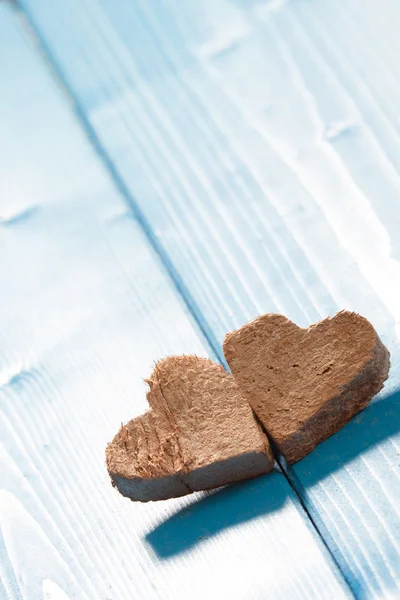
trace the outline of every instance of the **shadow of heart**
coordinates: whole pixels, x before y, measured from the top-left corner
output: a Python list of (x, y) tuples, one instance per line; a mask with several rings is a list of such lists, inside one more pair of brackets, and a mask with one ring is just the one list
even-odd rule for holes
[(146, 539), (160, 558), (167, 558), (185, 551), (222, 530), (254, 519), (260, 516), (273, 512), (283, 505), (287, 497), (287, 483), (284, 475), (280, 472), (275, 471), (270, 474), (254, 479), (232, 485), (209, 493), (169, 518), (147, 534)]
[(376, 445), (396, 434), (400, 431), (400, 391), (389, 396), (379, 399), (368, 406), (364, 411), (360, 413), (348, 424), (335, 434), (326, 440), (311, 453), (298, 463), (289, 468), (297, 477), (301, 476), (302, 487), (310, 487), (329, 475), (337, 471), (344, 465)]
[[(146, 535), (146, 540), (160, 558), (167, 558), (186, 551), (222, 530), (251, 520), (278, 510), (286, 501), (289, 488), (285, 476), (279, 471), (274, 471), (272, 474), (237, 484), (209, 493), (167, 519)], [(389, 396), (376, 400), (346, 426), (320, 445), (310, 454), (297, 464), (287, 469), (288, 478), (296, 481), (296, 490), (303, 489), (307, 495), (307, 488), (314, 485), (379, 443), (400, 432), (400, 391)]]

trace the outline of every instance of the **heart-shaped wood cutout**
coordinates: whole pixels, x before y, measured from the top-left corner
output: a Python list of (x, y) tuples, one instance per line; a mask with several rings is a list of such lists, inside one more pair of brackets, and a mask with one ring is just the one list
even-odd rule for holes
[(364, 318), (354, 313), (342, 311), (333, 318), (324, 320), (306, 329), (302, 329), (283, 316), (271, 314), (261, 316), (238, 330), (227, 335), (224, 342), (225, 356), (237, 383), (249, 402), (261, 423), (267, 431), (288, 463), (294, 463), (306, 455), (318, 444), (342, 427), (357, 413), (364, 408), (373, 396), (379, 392), (388, 376), (389, 364), (389, 353), (380, 340), (372, 325)]
[(256, 421), (250, 407), (235, 382), (234, 378), (219, 365), (210, 360), (191, 356), (167, 357), (158, 363), (148, 383), (150, 387), (147, 397), (150, 407), (148, 412), (124, 425), (106, 449), (107, 467), (113, 483), (124, 496), (141, 501), (158, 500), (185, 495), (192, 492), (216, 487), (269, 472), (273, 467), (273, 455), (267, 438)]

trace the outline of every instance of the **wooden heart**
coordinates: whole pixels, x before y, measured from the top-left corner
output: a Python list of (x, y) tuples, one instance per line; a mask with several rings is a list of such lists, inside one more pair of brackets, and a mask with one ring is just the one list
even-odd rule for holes
[(141, 501), (158, 500), (185, 495), (194, 491), (213, 488), (268, 472), (273, 468), (273, 455), (267, 438), (256, 421), (250, 407), (237, 386), (233, 377), (220, 366), (209, 360), (191, 356), (167, 357), (157, 364), (148, 383), (150, 387), (147, 397), (150, 407), (148, 412), (124, 425), (106, 449), (107, 466), (112, 482), (124, 496)]
[(381, 388), (388, 375), (389, 365), (389, 353), (380, 340), (372, 325), (364, 318), (354, 313), (343, 311), (306, 329), (302, 329), (283, 316), (272, 314), (261, 316), (238, 330), (227, 335), (224, 342), (224, 354), (235, 379), (263, 426), (267, 431), (288, 463), (294, 463), (306, 455), (318, 444), (338, 430), (360, 411)]

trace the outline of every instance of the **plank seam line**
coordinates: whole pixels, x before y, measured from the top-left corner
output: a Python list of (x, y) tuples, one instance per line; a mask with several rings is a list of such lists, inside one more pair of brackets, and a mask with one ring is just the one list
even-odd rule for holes
[[(229, 371), (221, 346), (196, 302), (184, 283), (168, 254), (157, 239), (148, 221), (108, 153), (103, 146), (94, 128), (87, 117), (81, 104), (64, 74), (62, 68), (53, 54), (40, 29), (28, 8), (17, 5), (13, 9), (18, 11), (22, 20), (32, 37), (35, 45), (52, 73), (59, 87), (71, 103), (74, 112), (82, 130), (85, 134), (98, 158), (109, 175), (116, 188), (132, 212), (137, 222), (154, 253), (155, 253), (168, 276), (212, 352), (221, 364)], [(352, 587), (306, 505), (301, 494), (306, 492), (300, 484), (301, 492), (297, 490), (289, 472), (285, 467), (279, 455), (275, 452), (279, 466), (290, 487), (295, 495), (311, 525), (343, 579), (353, 597), (356, 598)]]
[(325, 537), (313, 516), (307, 502), (307, 492), (295, 474), (291, 472), (290, 466), (286, 464), (285, 460), (269, 436), (268, 437), (271, 445), (274, 451), (276, 461), (287, 480), (289, 485), (297, 499), (305, 514), (308, 518), (312, 526), (320, 538), (322, 543), (349, 589), (354, 599), (358, 599), (351, 581), (343, 570), (325, 538)]
[(71, 103), (74, 112), (82, 131), (86, 134), (86, 137), (117, 190), (131, 211), (152, 250), (157, 257), (181, 299), (184, 303), (191, 317), (199, 329), (205, 342), (219, 362), (228, 370), (229, 370), (223, 354), (222, 348), (203, 315), (197, 303), (188, 289), (174, 265), (168, 254), (163, 248), (153, 231), (147, 219), (138, 205), (123, 178), (107, 152), (104, 148), (94, 128), (87, 117), (83, 108), (71, 89), (49, 47), (41, 35), (39, 30), (29, 12), (24, 8), (19, 6), (15, 9), (20, 13), (21, 17), (33, 38), (36, 46), (46, 63), (55, 76), (56, 82)]

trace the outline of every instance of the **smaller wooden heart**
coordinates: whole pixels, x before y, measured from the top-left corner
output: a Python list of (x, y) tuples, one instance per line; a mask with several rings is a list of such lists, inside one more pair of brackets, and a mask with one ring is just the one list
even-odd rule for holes
[(157, 364), (148, 382), (150, 389), (147, 395), (150, 410), (122, 427), (106, 450), (106, 463), (112, 482), (124, 496), (141, 501), (158, 500), (185, 495), (194, 491), (213, 488), (268, 472), (273, 468), (274, 459), (268, 440), (257, 423), (250, 407), (237, 386), (233, 377), (220, 366), (209, 360), (191, 356), (167, 357)]
[(306, 455), (318, 444), (342, 427), (357, 413), (364, 408), (373, 396), (379, 392), (388, 376), (389, 364), (389, 353), (380, 340), (372, 325), (364, 318), (354, 313), (344, 311), (307, 329), (302, 329), (283, 316), (271, 314), (261, 316), (238, 330), (227, 335), (224, 342), (224, 353), (233, 375), (263, 426), (267, 431), (288, 463), (294, 463)]

